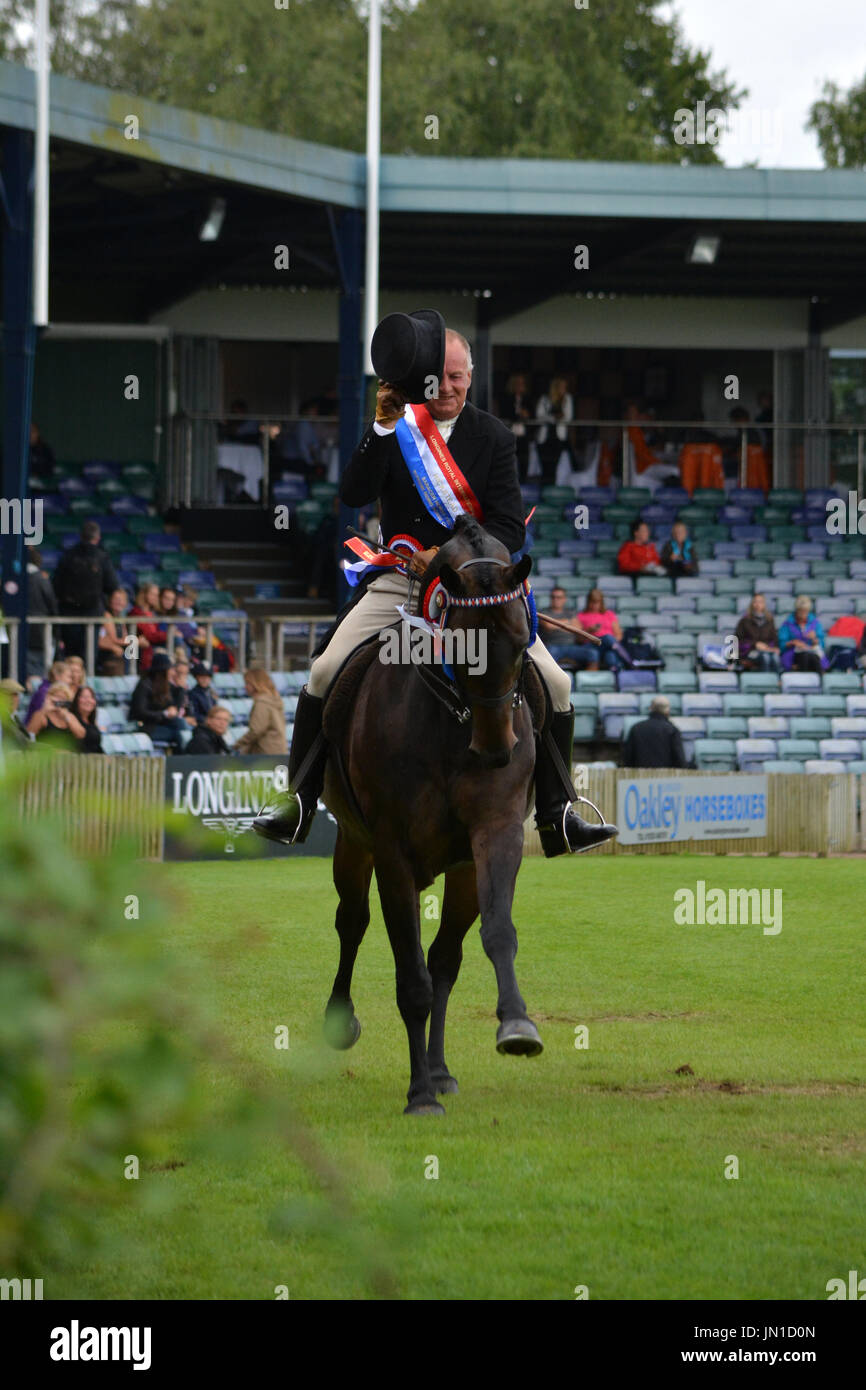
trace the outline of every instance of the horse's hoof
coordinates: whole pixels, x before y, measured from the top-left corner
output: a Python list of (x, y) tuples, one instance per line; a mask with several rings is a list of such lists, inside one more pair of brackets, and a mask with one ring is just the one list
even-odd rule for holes
[(542, 1052), (543, 1044), (537, 1029), (530, 1019), (526, 1018), (510, 1019), (501, 1023), (497, 1032), (496, 1047), (498, 1052), (509, 1055), (536, 1056)]
[(348, 1050), (356, 1043), (361, 1033), (361, 1025), (355, 1014), (347, 1015), (342, 1011), (326, 1014), (324, 1029), (325, 1038), (328, 1044), (336, 1050)]
[(404, 1109), (404, 1115), (423, 1116), (442, 1116), (446, 1114), (444, 1107), (437, 1102), (416, 1102), (408, 1104)]
[(431, 1078), (435, 1090), (437, 1094), (456, 1094), (460, 1091), (457, 1079), (448, 1073), (438, 1076), (434, 1074)]

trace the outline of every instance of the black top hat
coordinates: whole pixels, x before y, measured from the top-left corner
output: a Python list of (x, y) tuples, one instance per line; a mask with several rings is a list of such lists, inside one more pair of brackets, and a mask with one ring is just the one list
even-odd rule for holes
[[(392, 385), (411, 402), (421, 402), (436, 395), (444, 372), (446, 327), (443, 316), (436, 310), (423, 309), (409, 313), (395, 313), (388, 315), (378, 324), (371, 341), (371, 358), (375, 372), (380, 379)], [(435, 377), (436, 387), (431, 393), (429, 380)]]

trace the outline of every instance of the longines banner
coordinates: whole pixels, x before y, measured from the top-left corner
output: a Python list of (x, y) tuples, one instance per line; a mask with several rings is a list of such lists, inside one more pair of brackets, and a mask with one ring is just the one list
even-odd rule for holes
[(259, 858), (304, 855), (332, 856), (336, 838), (336, 825), (330, 814), (321, 805), (305, 845), (290, 848), (261, 838), (251, 830), (253, 820), (273, 794), (275, 781), (283, 790), (287, 784), (288, 769), (286, 756), (230, 756), (170, 757), (165, 760), (165, 792), (167, 816), (164, 847), (165, 860), (195, 860), (232, 858)]
[(642, 844), (663, 841), (711, 840), (766, 837), (768, 832), (768, 777), (745, 775), (723, 776), (618, 779), (617, 785), (617, 823), (619, 827), (619, 842), (623, 844)]

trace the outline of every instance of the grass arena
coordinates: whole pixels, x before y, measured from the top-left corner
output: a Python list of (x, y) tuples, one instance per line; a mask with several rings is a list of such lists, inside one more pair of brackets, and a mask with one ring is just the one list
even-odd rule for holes
[[(859, 861), (751, 860), (750, 883), (782, 890), (782, 930), (766, 935), (760, 925), (677, 924), (675, 896), (685, 885), (727, 888), (742, 879), (723, 858), (682, 856), (523, 863), (515, 900), (521, 986), (545, 1044), (538, 1058), (502, 1057), (495, 1052), (494, 974), (473, 929), (450, 1007), (449, 1065), (461, 1084), (440, 1119), (402, 1117), (406, 1038), (394, 1000), (394, 964), (375, 899), (352, 990), (363, 1033), (351, 1052), (333, 1053), (322, 1042), (322, 1017), (336, 963), (335, 902), (328, 861), (176, 865), (160, 868), (178, 899), (173, 923), (152, 928), (155, 945), (171, 949), (206, 1013), (240, 1059), (240, 1074), (230, 1081), (218, 1061), (201, 1058), (209, 1106), (233, 1102), (229, 1091), (262, 1070), (288, 1097), (346, 1185), (356, 1243), (336, 1236), (316, 1206), (326, 1184), (274, 1140), (256, 1141), (242, 1156), (197, 1154), (182, 1127), (160, 1130), (146, 1172), (148, 1219), (130, 1202), (88, 1213), (104, 1248), (90, 1266), (47, 1270), (56, 1298), (267, 1299), (282, 1285), (291, 1299), (359, 1299), (385, 1292), (402, 1299), (821, 1299), (828, 1279), (857, 1264), (866, 1122), (862, 966), (857, 924), (848, 910), (863, 875)], [(425, 949), (435, 931), (441, 883), (421, 898)], [(517, 1235), (520, 1258), (501, 1261), (502, 1242)], [(382, 1267), (371, 1275), (367, 1249), (378, 1251)], [(279, 1028), (287, 1029), (287, 1047), (274, 1046)]]

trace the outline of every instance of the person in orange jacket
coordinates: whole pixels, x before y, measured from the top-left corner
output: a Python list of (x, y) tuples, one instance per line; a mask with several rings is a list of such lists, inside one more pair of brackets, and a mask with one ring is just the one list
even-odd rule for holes
[(650, 539), (650, 529), (646, 522), (637, 519), (631, 526), (631, 540), (624, 542), (618, 553), (618, 572), (623, 575), (646, 574), (666, 575), (666, 571), (662, 564), (656, 548)]

